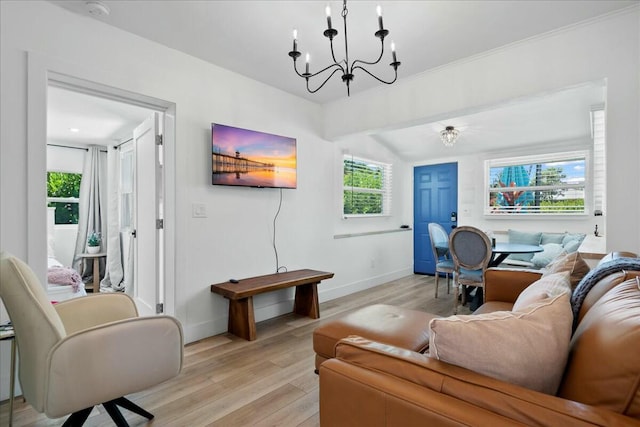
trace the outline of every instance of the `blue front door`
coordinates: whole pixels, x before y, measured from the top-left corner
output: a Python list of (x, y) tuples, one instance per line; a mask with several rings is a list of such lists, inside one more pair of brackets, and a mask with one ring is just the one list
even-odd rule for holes
[(448, 163), (435, 165), (422, 166), (414, 168), (414, 272), (422, 274), (435, 274), (435, 263), (432, 252), (428, 231), (428, 224), (433, 221), (441, 224), (449, 232), (457, 225), (457, 163)]

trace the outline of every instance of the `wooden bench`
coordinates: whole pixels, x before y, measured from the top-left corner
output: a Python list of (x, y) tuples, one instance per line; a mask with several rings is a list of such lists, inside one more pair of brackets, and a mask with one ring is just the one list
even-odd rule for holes
[(210, 291), (221, 295), (229, 300), (228, 327), (228, 332), (250, 341), (256, 340), (256, 328), (253, 303), (253, 296), (260, 294), (296, 286), (293, 312), (314, 319), (320, 318), (317, 286), (322, 280), (332, 278), (334, 273), (305, 269), (294, 271), (254, 277), (240, 280), (236, 283), (226, 282), (211, 285)]

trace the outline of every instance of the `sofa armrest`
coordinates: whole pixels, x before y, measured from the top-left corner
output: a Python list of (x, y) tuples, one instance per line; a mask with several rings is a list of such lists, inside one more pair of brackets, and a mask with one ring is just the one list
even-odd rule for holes
[(542, 276), (542, 273), (530, 270), (518, 269), (488, 268), (485, 272), (484, 297), (486, 301), (496, 301), (514, 303), (519, 295), (523, 290)]
[[(331, 425), (366, 425), (372, 412), (381, 406), (385, 410), (374, 417), (382, 417), (384, 422), (376, 422), (370, 425), (427, 425), (431, 422), (441, 425), (512, 425), (518, 423), (534, 426), (583, 425), (625, 425), (631, 422), (629, 418), (612, 412), (530, 390), (495, 379), (406, 350), (374, 342), (358, 337), (351, 337), (341, 341), (336, 348), (337, 357), (322, 364), (320, 368), (321, 392), (320, 407), (321, 421), (332, 419)], [(336, 416), (349, 418), (348, 422), (341, 423)]]
[(133, 318), (94, 327), (67, 336), (51, 349), (47, 361), (50, 367), (45, 382), (48, 392), (46, 392), (45, 412), (50, 417), (56, 418), (82, 408), (89, 407), (129, 394), (143, 390), (173, 377), (180, 372), (183, 360), (183, 335), (181, 325), (175, 318), (167, 316)]
[(94, 295), (66, 300), (55, 304), (54, 307), (60, 317), (67, 333), (70, 334), (99, 325), (125, 319), (138, 317), (137, 309), (133, 300), (130, 296), (123, 293), (104, 293)]

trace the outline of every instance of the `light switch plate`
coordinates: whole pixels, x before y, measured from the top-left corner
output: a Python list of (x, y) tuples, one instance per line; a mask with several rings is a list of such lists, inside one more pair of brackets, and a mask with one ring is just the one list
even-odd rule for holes
[(192, 206), (192, 217), (197, 218), (206, 218), (207, 216), (207, 211), (206, 206), (205, 204), (197, 203), (193, 203)]

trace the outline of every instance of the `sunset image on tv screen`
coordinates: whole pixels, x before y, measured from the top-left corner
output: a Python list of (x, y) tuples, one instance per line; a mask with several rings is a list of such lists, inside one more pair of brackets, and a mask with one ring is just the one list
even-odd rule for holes
[(261, 187), (296, 188), (297, 183), (296, 178), (297, 166), (296, 139), (292, 138), (212, 123), (212, 184), (217, 185), (228, 185)]

